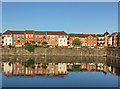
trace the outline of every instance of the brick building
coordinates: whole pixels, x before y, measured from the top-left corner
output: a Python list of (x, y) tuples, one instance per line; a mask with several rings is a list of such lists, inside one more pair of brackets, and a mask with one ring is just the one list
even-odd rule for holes
[(67, 33), (66, 33), (63, 31), (35, 31), (31, 30), (19, 31), (15, 31), (7, 30), (7, 31), (3, 33), (4, 39), (4, 44), (3, 44), (4, 46), (11, 45), (20, 47), (26, 43), (26, 42), (30, 42), (29, 43), (33, 41), (35, 41), (35, 44), (39, 45), (38, 44), (39, 41), (41, 43), (46, 41), (47, 43), (48, 41), (48, 45), (54, 45), (63, 46), (67, 46)]
[(69, 34), (68, 44), (71, 45), (72, 45), (72, 41), (77, 38), (80, 39), (81, 43), (82, 41), (82, 46), (86, 46), (91, 47), (92, 46), (97, 47), (97, 36), (94, 34)]

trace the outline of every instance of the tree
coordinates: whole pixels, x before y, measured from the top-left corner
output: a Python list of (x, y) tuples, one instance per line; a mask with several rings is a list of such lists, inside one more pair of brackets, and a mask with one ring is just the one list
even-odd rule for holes
[(41, 42), (39, 40), (38, 44), (40, 45)]
[(31, 44), (30, 43), (26, 43), (25, 45), (25, 49), (26, 49), (31, 52), (34, 52), (35, 47)]
[(35, 41), (32, 41), (32, 44), (35, 44)]
[(81, 46), (82, 44), (82, 42), (77, 38), (72, 41), (72, 45), (77, 46)]
[(47, 45), (49, 43), (45, 42), (42, 42), (42, 45)]

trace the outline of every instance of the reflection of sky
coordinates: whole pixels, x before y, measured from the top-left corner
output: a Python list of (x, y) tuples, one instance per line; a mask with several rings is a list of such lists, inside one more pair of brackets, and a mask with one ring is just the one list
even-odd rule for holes
[(22, 77), (16, 76), (12, 76), (6, 77), (8, 76), (3, 75), (3, 87), (12, 86), (10, 87), (14, 86), (18, 87), (23, 86), (23, 87), (27, 86), (32, 87), (58, 87), (62, 86), (67, 87), (117, 87), (118, 85), (118, 77), (114, 75), (109, 73), (105, 74), (102, 72), (69, 72), (68, 75), (63, 76), (65, 77), (50, 77), (44, 76), (40, 77), (42, 76), (25, 77), (21, 76)]

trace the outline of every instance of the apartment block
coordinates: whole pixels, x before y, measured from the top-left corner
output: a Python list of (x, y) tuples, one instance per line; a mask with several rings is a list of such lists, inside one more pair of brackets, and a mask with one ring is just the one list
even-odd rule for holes
[(82, 46), (86, 46), (91, 47), (92, 46), (97, 47), (97, 36), (94, 34), (69, 34), (68, 44), (71, 45), (72, 45), (72, 41), (77, 38), (80, 39), (81, 43), (82, 41)]
[(32, 44), (37, 45), (41, 45), (43, 41), (44, 42), (47, 42), (48, 44), (49, 45), (64, 46), (64, 47), (69, 46), (73, 46), (72, 43), (74, 39), (78, 38), (82, 43), (82, 47), (86, 46), (89, 47), (106, 47), (104, 48), (111, 47), (120, 47), (120, 38), (118, 32), (113, 32), (115, 33), (110, 34), (107, 32), (106, 32), (103, 34), (81, 34), (83, 33), (77, 34), (73, 33), (67, 34), (66, 32), (62, 31), (36, 31), (32, 30), (18, 31), (7, 30), (7, 31), (0, 35), (0, 37), (4, 37), (4, 39), (0, 39), (1, 40), (0, 44), (4, 46), (12, 45), (13, 46), (22, 47), (25, 43), (29, 42), (30, 44), (32, 41), (36, 42)]
[(120, 47), (120, 32), (116, 32), (112, 33), (112, 34), (108, 36), (108, 46), (111, 47)]
[(37, 31), (31, 30), (19, 31), (15, 31), (7, 30), (7, 31), (3, 33), (4, 39), (4, 44), (3, 44), (4, 46), (11, 45), (15, 46), (20, 47), (26, 43), (26, 42), (30, 42), (29, 43), (33, 41), (35, 41), (35, 44), (39, 45), (38, 41), (39, 42), (41, 43), (44, 42), (48, 42), (48, 45), (54, 45), (63, 46), (67, 46), (67, 37), (68, 37), (66, 32), (62, 31)]

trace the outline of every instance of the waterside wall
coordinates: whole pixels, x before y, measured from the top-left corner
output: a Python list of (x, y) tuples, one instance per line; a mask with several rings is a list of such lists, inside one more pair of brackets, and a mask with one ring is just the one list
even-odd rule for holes
[(115, 57), (120, 58), (120, 49), (116, 48), (78, 48), (80, 49), (72, 48), (73, 49), (69, 48), (71, 49), (67, 48), (35, 48), (34, 52), (30, 52), (27, 50), (23, 48), (0, 48), (1, 55), (12, 55), (10, 56), (19, 55), (33, 55), (33, 56), (37, 55), (41, 56), (39, 55), (44, 56), (81, 56), (90, 57), (94, 56), (103, 57)]

